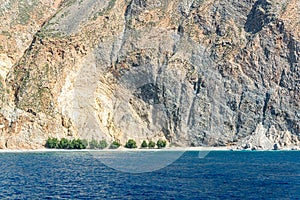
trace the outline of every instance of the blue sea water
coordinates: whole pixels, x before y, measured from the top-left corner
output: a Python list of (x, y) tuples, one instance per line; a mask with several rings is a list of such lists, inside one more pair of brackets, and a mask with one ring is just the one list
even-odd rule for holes
[[(190, 151), (184, 153), (180, 158), (168, 166), (153, 172), (143, 173), (125, 173), (108, 167), (101, 162), (98, 155), (94, 157), (95, 152), (51, 152), (29, 153), (0, 153), (0, 199), (300, 199), (300, 151), (271, 151), (267, 152), (259, 151), (217, 151), (211, 152), (204, 158), (200, 159), (198, 151)], [(133, 152), (142, 156), (144, 152)]]

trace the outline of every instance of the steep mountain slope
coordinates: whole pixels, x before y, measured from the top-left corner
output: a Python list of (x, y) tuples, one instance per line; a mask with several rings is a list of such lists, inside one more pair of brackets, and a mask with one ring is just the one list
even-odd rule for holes
[[(65, 0), (52, 18), (48, 20), (34, 36), (30, 44), (25, 41), (19, 52), (27, 45), (27, 49), (20, 59), (20, 53), (16, 53), (8, 66), (4, 70), (9, 71), (1, 91), (2, 101), (1, 111), (0, 148), (40, 148), (48, 137), (60, 137), (105, 138), (109, 140), (120, 140), (123, 144), (128, 138), (133, 138), (140, 142), (144, 139), (166, 138), (169, 143), (185, 146), (194, 145), (223, 145), (255, 143), (258, 148), (271, 148), (275, 142), (282, 146), (300, 146), (299, 50), (300, 46), (299, 39), (299, 2), (295, 0), (288, 1), (250, 0), (241, 1), (193, 0), (178, 1), (144, 0), (109, 0)], [(4, 48), (4, 56), (9, 57), (9, 50)], [(40, 17), (40, 23), (46, 18)]]
[(31, 1), (25, 0), (21, 0), (17, 1), (13, 0), (8, 1), (6, 0), (0, 0), (0, 21), (1, 19), (0, 28), (0, 39), (1, 43), (0, 50), (0, 68), (1, 82), (5, 79), (7, 73), (14, 63), (18, 62), (18, 61), (22, 56), (24, 52), (29, 46), (33, 39), (33, 35), (40, 29), (41, 25), (51, 17), (56, 11), (61, 0), (52, 1), (48, 0), (36, 1), (38, 0)]

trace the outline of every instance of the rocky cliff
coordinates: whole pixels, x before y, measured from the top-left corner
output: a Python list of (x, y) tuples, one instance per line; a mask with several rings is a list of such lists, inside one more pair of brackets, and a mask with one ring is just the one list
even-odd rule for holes
[(300, 146), (300, 72), (299, 65), (300, 43), (300, 3), (296, 0), (285, 1), (273, 0), (230, 0), (226, 1), (212, 0), (76, 0), (39, 0), (3, 1), (0, 7), (1, 28), (0, 37), (1, 106), (0, 115), (0, 148), (40, 148), (48, 137), (56, 137), (119, 140), (123, 143), (130, 138), (134, 138), (139, 144), (143, 139), (154, 140), (165, 138), (171, 145), (188, 146), (215, 146), (234, 145), (259, 148), (272, 148), (275, 142), (280, 147)]

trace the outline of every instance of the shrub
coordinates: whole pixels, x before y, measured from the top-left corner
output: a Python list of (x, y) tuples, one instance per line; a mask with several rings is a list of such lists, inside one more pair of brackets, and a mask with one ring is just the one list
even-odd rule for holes
[(82, 139), (84, 140), (81, 140), (83, 145), (87, 148), (89, 144), (87, 140), (86, 139)]
[(59, 144), (59, 140), (56, 138), (48, 138), (45, 145), (46, 148), (58, 148)]
[(159, 149), (166, 147), (166, 141), (164, 140), (159, 139), (157, 142), (157, 144), (156, 144)]
[(89, 143), (89, 148), (92, 149), (97, 149), (99, 145), (98, 141), (94, 139), (92, 139)]
[(87, 146), (85, 141), (83, 140), (77, 139), (69, 140), (65, 138), (62, 138), (60, 141), (56, 138), (49, 138), (46, 142), (46, 148), (51, 148), (68, 149), (85, 149), (86, 147)]
[(118, 142), (116, 141), (112, 141), (114, 142), (110, 145), (110, 149), (116, 149), (120, 147), (122, 145)]
[(100, 139), (98, 148), (101, 149), (105, 149), (108, 145), (106, 141), (107, 140), (101, 140)]
[(132, 139), (129, 139), (125, 145), (126, 148), (137, 148), (136, 142)]
[(155, 146), (155, 142), (151, 141), (149, 141), (148, 147), (150, 148), (154, 148)]
[(141, 148), (147, 148), (148, 146), (146, 141), (144, 140), (141, 145)]
[(62, 138), (59, 143), (58, 147), (61, 149), (68, 149), (70, 145), (70, 143), (68, 139), (64, 138)]
[(78, 149), (86, 149), (87, 147), (87, 146), (84, 141), (83, 141), (79, 139), (78, 138), (79, 142), (79, 146), (80, 148)]
[(73, 140), (72, 143), (72, 147), (73, 145), (72, 149), (85, 149), (87, 147), (82, 140), (78, 139), (77, 140)]
[(97, 140), (93, 139), (89, 142), (89, 148), (92, 149), (103, 149), (107, 147), (108, 145), (106, 141), (107, 140), (101, 140), (98, 142)]
[(76, 140), (74, 139), (70, 141), (67, 142), (69, 142), (68, 146), (68, 149), (75, 149)]

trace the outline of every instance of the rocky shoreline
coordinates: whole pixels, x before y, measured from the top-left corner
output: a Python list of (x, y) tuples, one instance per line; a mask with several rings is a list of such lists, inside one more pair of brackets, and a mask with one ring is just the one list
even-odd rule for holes
[(46, 149), (48, 148), (40, 149), (4, 149), (0, 150), (0, 153), (30, 153), (51, 152), (109, 152), (128, 152), (126, 151), (133, 152), (141, 152), (158, 151), (156, 152), (163, 151), (300, 151), (300, 147), (295, 146), (295, 147), (286, 148), (274, 149), (261, 149), (241, 148), (237, 146), (233, 146), (229, 147), (169, 147), (162, 149), (144, 149), (140, 148), (132, 149), (121, 147), (117, 149), (107, 149), (99, 150), (85, 149), (79, 150), (57, 149)]

